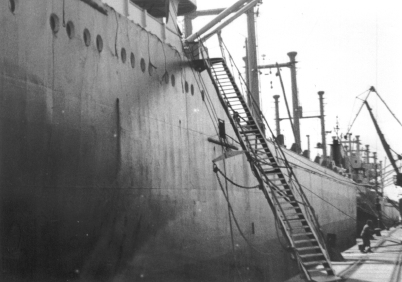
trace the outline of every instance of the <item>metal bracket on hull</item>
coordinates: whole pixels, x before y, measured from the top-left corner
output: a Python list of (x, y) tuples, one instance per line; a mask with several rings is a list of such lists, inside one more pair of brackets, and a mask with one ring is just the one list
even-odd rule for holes
[(210, 137), (206, 139), (208, 140), (208, 141), (215, 144), (226, 147), (226, 148), (235, 150), (239, 150), (239, 148), (234, 145), (230, 144), (225, 142), (225, 143), (214, 139)]
[(218, 157), (213, 160), (214, 163), (218, 161), (230, 158), (238, 155), (243, 154), (246, 152), (244, 151), (228, 151), (222, 154), (222, 155)]

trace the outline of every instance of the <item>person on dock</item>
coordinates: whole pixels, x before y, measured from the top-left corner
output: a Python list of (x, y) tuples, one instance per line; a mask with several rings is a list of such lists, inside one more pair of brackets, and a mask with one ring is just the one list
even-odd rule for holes
[[(359, 245), (359, 247), (360, 251), (364, 253), (368, 252), (372, 252), (370, 243), (370, 239), (372, 236), (374, 232), (373, 227), (372, 229), (373, 224), (372, 220), (367, 220), (366, 224), (363, 228), (361, 234), (361, 236), (363, 240), (363, 245)], [(368, 247), (368, 248), (366, 251), (365, 248)]]

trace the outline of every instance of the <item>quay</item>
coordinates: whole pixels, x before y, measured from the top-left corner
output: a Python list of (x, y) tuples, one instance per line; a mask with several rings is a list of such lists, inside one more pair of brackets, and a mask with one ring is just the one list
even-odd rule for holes
[[(336, 275), (340, 279), (332, 280), (319, 280), (323, 281), (362, 282), (402, 282), (402, 225), (388, 230), (381, 231), (381, 236), (373, 236), (375, 240), (371, 240), (371, 245), (373, 253), (361, 253), (357, 245), (362, 244), (362, 238), (357, 238), (355, 245), (342, 253), (342, 255), (346, 261), (340, 262), (332, 262), (333, 269), (335, 270)], [(296, 276), (286, 282), (299, 282), (306, 281), (298, 276)]]

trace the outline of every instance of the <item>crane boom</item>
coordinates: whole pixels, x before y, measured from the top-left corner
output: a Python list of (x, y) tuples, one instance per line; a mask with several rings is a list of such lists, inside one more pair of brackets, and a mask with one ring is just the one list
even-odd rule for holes
[(367, 101), (365, 99), (364, 104), (366, 105), (377, 132), (378, 135), (380, 139), (384, 149), (397, 175), (397, 184), (398, 186), (402, 186), (400, 182), (401, 175), (399, 171), (398, 167), (395, 160), (392, 155), (390, 147), (386, 141), (384, 136), (377, 122)]

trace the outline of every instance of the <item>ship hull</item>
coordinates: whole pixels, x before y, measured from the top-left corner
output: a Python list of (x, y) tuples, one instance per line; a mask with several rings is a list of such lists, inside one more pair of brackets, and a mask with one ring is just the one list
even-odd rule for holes
[[(200, 75), (194, 70), (182, 51), (179, 36), (171, 42), (146, 29), (152, 24), (125, 18), (105, 5), (105, 13), (82, 1), (35, 1), (18, 1), (13, 12), (4, 0), (0, 12), (0, 92), (1, 98), (0, 123), (0, 232), (1, 252), (0, 261), (2, 278), (11, 281), (133, 281), (263, 281), (282, 281), (298, 272), (297, 263), (291, 258), (286, 242), (262, 193), (257, 189), (243, 189), (224, 182), (220, 186), (211, 161), (222, 154), (222, 147), (208, 141), (208, 137), (216, 137), (217, 117), (226, 120), (228, 135), (235, 137), (206, 71)], [(288, 152), (300, 182), (310, 189), (306, 192), (326, 233), (337, 234), (338, 244), (342, 249), (354, 244), (356, 204), (356, 190), (352, 182), (295, 154)], [(230, 179), (244, 186), (253, 186), (257, 184), (244, 154), (217, 163)], [(227, 192), (235, 214), (230, 214), (222, 189)], [(87, 47), (84, 30), (89, 30), (91, 39)], [(67, 31), (70, 21), (75, 28), (72, 37)], [(97, 34), (102, 38), (102, 49), (97, 40)]]

